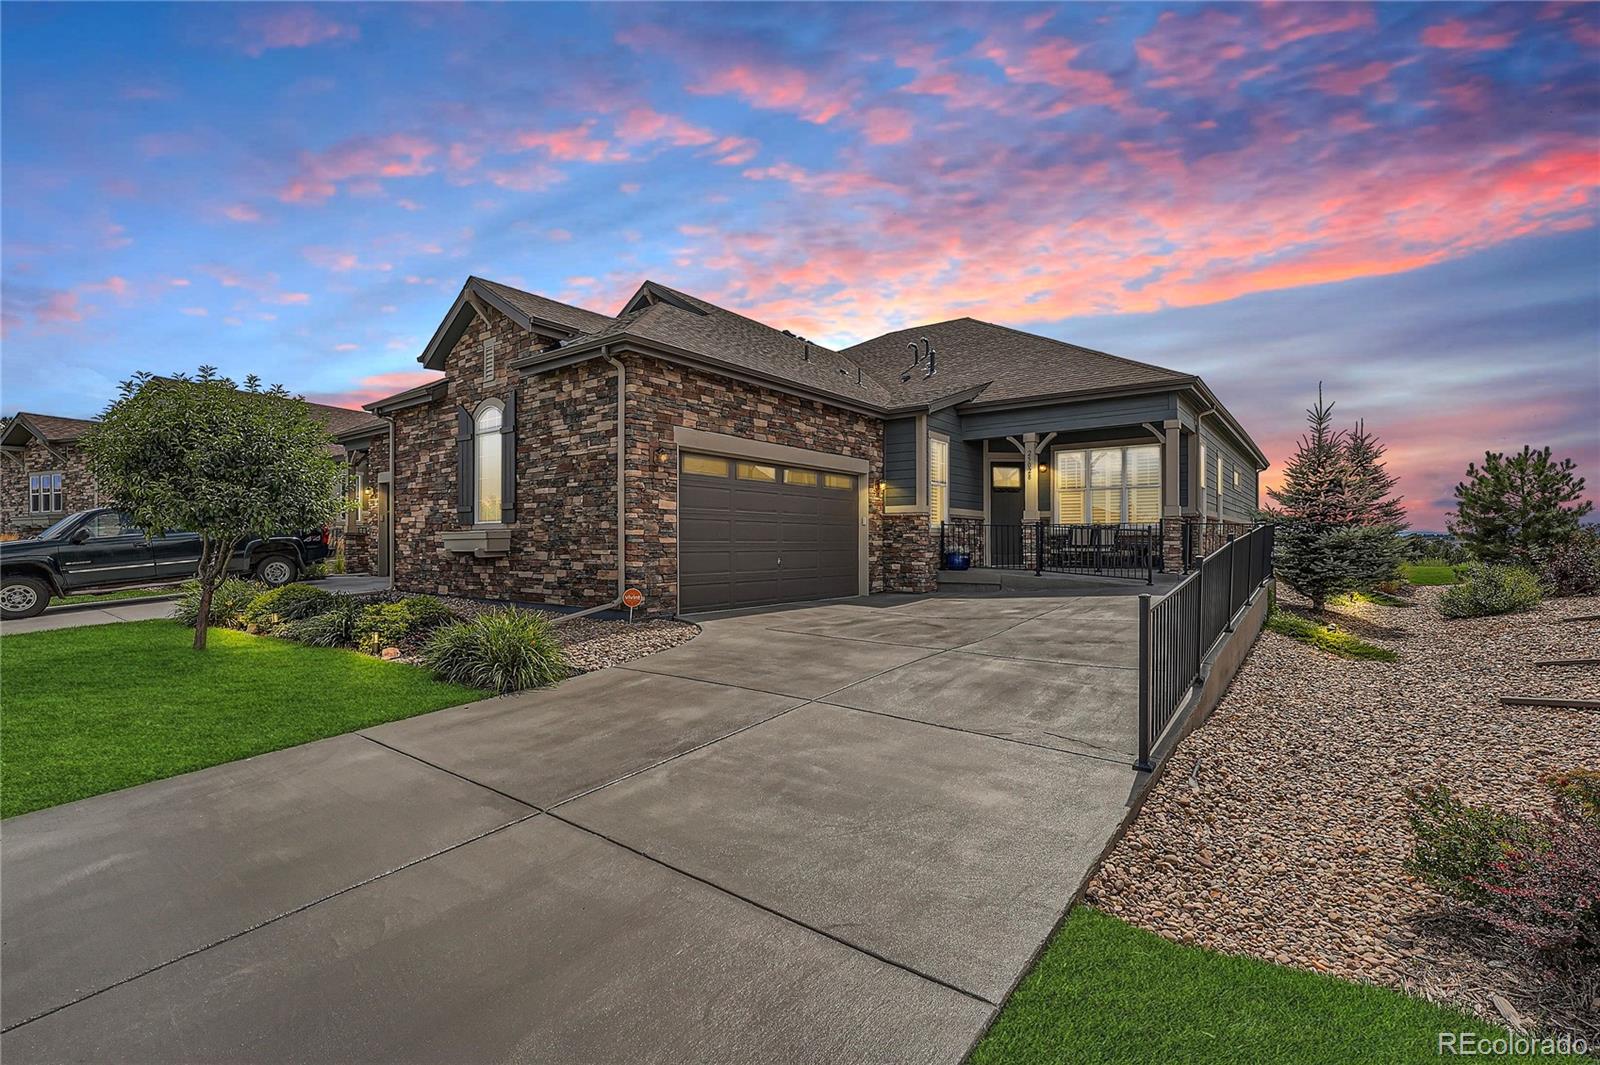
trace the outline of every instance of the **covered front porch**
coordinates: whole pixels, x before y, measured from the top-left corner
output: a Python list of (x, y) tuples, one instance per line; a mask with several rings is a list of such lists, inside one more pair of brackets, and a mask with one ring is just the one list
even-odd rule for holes
[(930, 437), (930, 516), (937, 528), (939, 567), (948, 572), (973, 568), (1128, 579), (1153, 583), (1156, 573), (1182, 570), (1184, 491), (1188, 481), (1181, 425), (1143, 423), (1074, 430), (1032, 430), (956, 441)]

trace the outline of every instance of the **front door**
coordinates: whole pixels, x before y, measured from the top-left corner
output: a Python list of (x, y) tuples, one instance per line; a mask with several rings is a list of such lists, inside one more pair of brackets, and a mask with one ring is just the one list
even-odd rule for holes
[(996, 462), (990, 466), (990, 531), (988, 564), (997, 567), (1018, 567), (1023, 565), (1023, 532), (1025, 504), (1023, 466), (1020, 462)]

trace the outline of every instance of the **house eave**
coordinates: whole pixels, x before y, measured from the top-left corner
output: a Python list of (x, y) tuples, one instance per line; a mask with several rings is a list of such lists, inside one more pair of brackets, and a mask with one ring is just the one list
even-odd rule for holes
[(527, 332), (538, 332), (566, 339), (579, 335), (573, 328), (538, 316), (527, 314), (481, 283), (477, 277), (471, 276), (467, 280), (456, 300), (417, 360), (427, 369), (442, 370), (449, 352), (470, 324), (472, 315), (483, 315), (484, 303), (499, 311)]
[(442, 395), (447, 379), (441, 379), (371, 403), (364, 404), (362, 408), (378, 416), (385, 416), (393, 412), (433, 402)]
[(522, 357), (511, 362), (509, 367), (531, 373), (543, 373), (570, 366), (610, 353), (625, 351), (663, 359), (730, 378), (859, 413), (882, 417), (889, 413), (890, 408), (861, 400), (854, 400), (804, 386), (780, 377), (766, 375), (710, 357), (625, 333), (619, 333), (591, 343)]

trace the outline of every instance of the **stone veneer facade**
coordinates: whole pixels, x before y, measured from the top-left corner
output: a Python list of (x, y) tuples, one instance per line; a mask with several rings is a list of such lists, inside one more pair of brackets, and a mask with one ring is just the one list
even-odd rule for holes
[[(365, 451), (350, 450), (349, 501), (355, 509), (347, 512), (341, 534), (345, 573), (353, 574), (373, 574), (377, 572), (379, 544), (383, 535), (383, 517), (380, 505), (379, 477), (389, 469), (389, 451), (386, 436), (372, 438), (370, 445)], [(362, 499), (358, 502), (355, 497), (358, 474)]]
[[(615, 598), (615, 448), (616, 369), (602, 358), (538, 375), (506, 370), (509, 361), (546, 345), (491, 308), (488, 321), (476, 317), (447, 358), (445, 396), (429, 404), (396, 411), (395, 585), (403, 590), (574, 606), (602, 605)], [(646, 614), (667, 615), (677, 611), (679, 458), (673, 435), (677, 426), (862, 459), (869, 465), (868, 578), (871, 591), (932, 591), (935, 562), (926, 525), (885, 518), (882, 512), (882, 423), (876, 418), (630, 352), (620, 356), (627, 370), (626, 530), (628, 584), (644, 592)], [(442, 533), (463, 528), (456, 511), (456, 407), (474, 408), (485, 399), (505, 397), (513, 388), (516, 392), (516, 506), (508, 555), (486, 558), (452, 554), (442, 545)], [(496, 376), (484, 381), (484, 344), (495, 342)]]
[[(87, 463), (87, 456), (79, 446), (67, 443), (53, 445), (53, 450), (34, 438), (19, 453), (0, 455), (0, 536), (9, 539), (33, 535), (66, 514), (100, 505), (98, 487)], [(32, 473), (61, 472), (63, 476), (63, 509), (54, 513), (34, 514), (29, 513), (29, 478)]]

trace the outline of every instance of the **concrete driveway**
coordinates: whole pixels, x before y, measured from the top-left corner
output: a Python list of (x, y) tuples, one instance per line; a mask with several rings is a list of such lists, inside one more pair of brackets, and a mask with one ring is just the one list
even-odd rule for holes
[(882, 597), (709, 620), (692, 643), (544, 691), (472, 704), (9, 820), (0, 847), (2, 1056), (9, 1062), (81, 1060), (180, 1061), (805, 1062), (960, 1061), (1045, 939), (1125, 813), (1134, 786), (1134, 599), (1107, 595), (1080, 598)]

